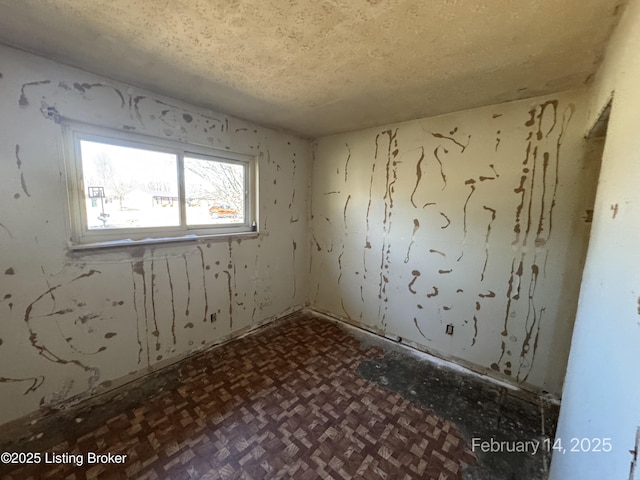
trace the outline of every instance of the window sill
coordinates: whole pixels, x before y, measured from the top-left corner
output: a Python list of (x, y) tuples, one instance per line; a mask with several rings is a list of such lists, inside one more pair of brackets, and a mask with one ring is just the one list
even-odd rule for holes
[(193, 234), (176, 237), (150, 238), (137, 240), (128, 239), (90, 243), (74, 244), (69, 245), (68, 249), (71, 251), (78, 251), (128, 247), (163, 244), (174, 243), (186, 243), (188, 242), (201, 243), (209, 241), (216, 241), (225, 240), (229, 238), (251, 238), (258, 237), (259, 233), (256, 231), (248, 231), (246, 232), (210, 234), (206, 235), (197, 235)]

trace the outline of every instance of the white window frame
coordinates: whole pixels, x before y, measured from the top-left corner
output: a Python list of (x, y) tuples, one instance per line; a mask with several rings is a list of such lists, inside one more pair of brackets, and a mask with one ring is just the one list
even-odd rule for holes
[[(257, 235), (258, 164), (255, 156), (231, 152), (204, 146), (179, 142), (145, 135), (82, 124), (68, 122), (62, 125), (65, 144), (65, 165), (70, 219), (69, 226), (71, 231), (69, 249), (82, 249), (183, 241), (243, 235)], [(174, 154), (177, 160), (178, 196), (180, 226), (97, 229), (89, 229), (87, 224), (86, 203), (87, 186), (83, 180), (81, 149), (79, 144), (83, 140)], [(186, 225), (186, 210), (184, 164), (184, 157), (206, 159), (243, 166), (245, 175), (245, 215), (243, 223), (234, 223), (210, 225)]]

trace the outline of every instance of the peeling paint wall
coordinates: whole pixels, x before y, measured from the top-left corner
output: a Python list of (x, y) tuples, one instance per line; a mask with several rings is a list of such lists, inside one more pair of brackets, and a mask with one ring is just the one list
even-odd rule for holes
[[(560, 394), (587, 239), (599, 159), (588, 158), (582, 136), (586, 98), (583, 90), (541, 98), (466, 111), (449, 115), (323, 138), (316, 142), (313, 175), (310, 303), (314, 308), (354, 323), (531, 389)], [(446, 325), (453, 325), (454, 335), (445, 334)]]
[[(308, 287), (308, 190), (312, 151), (307, 141), (157, 95), (8, 48), (0, 46), (0, 110), (3, 114), (0, 135), (0, 394), (0, 425), (48, 405), (110, 388), (118, 382), (171, 362), (190, 352), (225, 339), (306, 304)], [(194, 243), (178, 243), (69, 254), (66, 247), (69, 236), (61, 127), (54, 120), (59, 115), (82, 122), (259, 156), (259, 207), (260, 233), (258, 237)]]
[(631, 463), (637, 456), (636, 430), (640, 425), (640, 378), (637, 371), (640, 361), (640, 191), (640, 82), (640, 0), (631, 0), (611, 41), (590, 93), (590, 109), (585, 131), (591, 130), (613, 94), (613, 98), (602, 160), (602, 167), (595, 206), (590, 244), (584, 271), (557, 433), (558, 438), (610, 439), (611, 452), (590, 451), (553, 456), (550, 478), (554, 480), (574, 479), (638, 478), (630, 475)]

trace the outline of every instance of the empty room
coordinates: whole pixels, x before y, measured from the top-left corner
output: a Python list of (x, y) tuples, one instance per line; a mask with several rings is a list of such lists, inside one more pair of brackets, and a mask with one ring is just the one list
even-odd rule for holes
[(640, 480), (640, 401), (640, 0), (430, 1), (162, 1), (0, 0), (0, 479), (229, 479)]

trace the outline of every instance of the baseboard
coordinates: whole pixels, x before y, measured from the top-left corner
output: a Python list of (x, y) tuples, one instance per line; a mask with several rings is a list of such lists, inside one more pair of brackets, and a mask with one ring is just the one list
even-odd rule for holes
[(107, 387), (103, 384), (57, 403), (53, 405), (47, 405), (32, 413), (1, 425), (0, 434), (0, 445), (37, 440), (39, 434), (30, 432), (36, 430), (41, 431), (49, 418), (62, 414), (66, 415), (71, 419), (77, 411), (98, 408), (115, 400), (124, 398), (132, 391), (156, 377), (170, 374), (173, 370), (177, 370), (182, 362), (193, 357), (216, 349), (231, 341), (242, 338), (305, 309), (305, 305), (294, 307), (233, 332), (210, 343), (155, 364), (150, 368), (140, 370), (110, 382)]
[(314, 307), (305, 307), (305, 312), (346, 326), (394, 343), (403, 347), (410, 353), (420, 356), (424, 360), (461, 373), (476, 377), (484, 381), (509, 389), (517, 395), (534, 402), (540, 399), (551, 404), (560, 405), (561, 399), (530, 384), (524, 383), (520, 384), (505, 376), (499, 375), (491, 369), (479, 366), (459, 358), (443, 356), (440, 352), (435, 351), (422, 344), (416, 343), (387, 332), (373, 328), (369, 325), (346, 318), (341, 317)]

